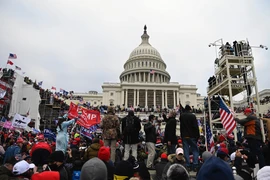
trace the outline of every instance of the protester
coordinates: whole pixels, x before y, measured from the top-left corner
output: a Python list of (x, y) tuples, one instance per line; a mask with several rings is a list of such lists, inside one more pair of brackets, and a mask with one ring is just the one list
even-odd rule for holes
[(54, 171), (58, 171), (60, 174), (60, 179), (63, 180), (70, 180), (71, 178), (71, 174), (69, 170), (64, 166), (64, 158), (65, 160), (64, 153), (61, 151), (56, 151), (52, 153), (49, 158), (49, 167), (48, 165), (47, 170)]
[(16, 142), (16, 144), (9, 146), (6, 151), (5, 154), (3, 162), (4, 164), (6, 161), (6, 160), (11, 158), (14, 157), (18, 160), (21, 160), (21, 149), (23, 145), (23, 141), (25, 141), (20, 137), (19, 137)]
[(134, 111), (129, 111), (127, 116), (124, 118), (122, 120), (123, 144), (124, 142), (125, 146), (124, 160), (126, 160), (128, 159), (130, 154), (130, 150), (132, 149), (132, 155), (137, 161), (137, 145), (139, 142), (139, 132), (141, 129), (141, 122), (139, 118), (134, 115)]
[(225, 162), (219, 158), (215, 157), (216, 156), (212, 156), (206, 160), (199, 171), (197, 176), (197, 180), (210, 180), (214, 179), (221, 180), (234, 180), (234, 178), (231, 167)]
[(107, 179), (109, 180), (113, 180), (114, 178), (114, 168), (113, 163), (110, 162), (110, 148), (106, 147), (104, 147), (104, 146), (100, 148), (98, 154), (98, 158), (103, 161), (106, 166), (107, 170)]
[(5, 165), (0, 166), (0, 180), (8, 180), (12, 179), (13, 175), (12, 170), (13, 172), (13, 166), (17, 163), (17, 159), (16, 161), (15, 157), (12, 157), (12, 158), (5, 160), (7, 161), (3, 164)]
[(83, 166), (81, 172), (80, 180), (107, 180), (107, 170), (106, 166), (103, 161), (96, 157), (94, 157), (86, 162)]
[(115, 115), (114, 114), (114, 108), (110, 106), (107, 110), (107, 115), (105, 115), (100, 125), (103, 130), (103, 132), (102, 136), (104, 140), (104, 144), (105, 146), (109, 146), (111, 151), (111, 155), (110, 160), (111, 158), (112, 162), (115, 162), (116, 140), (117, 142), (118, 134), (119, 136), (118, 132), (120, 132), (120, 127), (119, 118)]
[(43, 171), (45, 172), (37, 173), (32, 175), (31, 180), (60, 180), (60, 176), (59, 172), (55, 171)]
[(102, 148), (102, 145), (100, 143), (100, 139), (98, 138), (94, 138), (93, 141), (93, 143), (89, 146), (84, 155), (84, 160), (87, 161), (91, 159), (91, 158), (98, 157), (98, 153), (101, 146)]
[[(185, 110), (185, 111), (180, 117), (180, 128), (181, 136), (183, 143), (183, 147), (188, 170), (192, 170), (196, 172), (198, 168), (199, 164), (198, 165), (199, 151), (197, 144), (198, 139), (200, 136), (197, 118), (196, 117), (191, 111), (192, 111), (191, 107), (188, 105), (186, 105)], [(191, 164), (190, 163), (189, 152), (190, 147), (193, 155), (193, 168)]]
[(176, 121), (175, 116), (176, 118), (176, 112), (173, 110), (172, 110), (169, 112), (168, 119), (165, 114), (163, 114), (163, 118), (166, 123), (165, 131), (164, 136), (164, 143), (168, 144), (167, 145), (167, 155), (175, 153), (175, 148), (177, 143), (176, 130)]
[(31, 169), (35, 168), (35, 165), (34, 164), (30, 164), (25, 161), (26, 160), (22, 160), (18, 162), (14, 165), (13, 169), (13, 173), (15, 176), (15, 177), (26, 180), (27, 179), (29, 179), (30, 180), (32, 175), (33, 175), (33, 170)]
[(156, 173), (155, 180), (161, 180), (162, 178), (162, 174), (166, 165), (167, 165), (168, 161), (167, 157), (168, 158), (166, 153), (162, 153), (160, 158), (161, 158), (160, 162), (159, 162), (155, 165)]
[(235, 118), (236, 122), (240, 124), (245, 127), (244, 130), (244, 137), (246, 138), (250, 152), (252, 156), (250, 156), (254, 159), (258, 159), (259, 163), (259, 168), (261, 168), (265, 165), (265, 161), (263, 155), (262, 150), (261, 148), (263, 144), (262, 139), (262, 135), (261, 130), (260, 121), (252, 111), (250, 108), (246, 108), (244, 112), (244, 114), (246, 117), (246, 118), (241, 120), (237, 118)]
[(156, 135), (156, 130), (153, 124), (153, 121), (155, 117), (154, 115), (151, 115), (150, 114), (148, 123), (144, 125), (145, 139), (146, 145), (148, 152), (147, 162), (146, 167), (149, 169), (154, 169), (154, 161), (156, 152), (155, 149), (155, 145), (157, 138), (156, 139), (157, 133)]
[(68, 121), (65, 121), (65, 118), (63, 117), (59, 118), (58, 119), (57, 128), (56, 145), (56, 151), (62, 150), (61, 151), (65, 154), (67, 149), (68, 141), (68, 135), (67, 130), (68, 126), (73, 124), (77, 119), (76, 118)]
[(167, 174), (167, 180), (189, 180), (190, 178), (188, 171), (185, 168), (185, 167), (180, 164), (174, 164), (170, 166), (168, 170), (166, 176)]

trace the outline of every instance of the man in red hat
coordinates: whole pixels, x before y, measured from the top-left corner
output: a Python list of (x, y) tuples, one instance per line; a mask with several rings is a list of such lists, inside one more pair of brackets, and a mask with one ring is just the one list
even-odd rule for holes
[(21, 149), (23, 145), (24, 140), (23, 140), (20, 136), (17, 140), (15, 145), (10, 145), (12, 146), (8, 147), (5, 153), (3, 163), (4, 163), (9, 159), (13, 157), (14, 157), (18, 160), (21, 160)]
[(36, 144), (34, 144), (30, 152), (30, 155), (34, 164), (38, 167), (41, 168), (43, 165), (48, 163), (48, 158), (49, 156), (52, 152), (52, 150), (48, 143), (44, 141), (44, 136), (45, 135), (41, 134), (37, 137), (38, 141)]
[(250, 148), (250, 152), (254, 159), (255, 161), (258, 157), (259, 164), (259, 167), (262, 168), (265, 164), (264, 158), (262, 152), (261, 147), (263, 143), (262, 140), (262, 136), (260, 122), (259, 120), (249, 107), (244, 110), (244, 112), (245, 118), (241, 120), (237, 118), (235, 118), (235, 121), (241, 125), (244, 126), (244, 136), (248, 143), (248, 147)]

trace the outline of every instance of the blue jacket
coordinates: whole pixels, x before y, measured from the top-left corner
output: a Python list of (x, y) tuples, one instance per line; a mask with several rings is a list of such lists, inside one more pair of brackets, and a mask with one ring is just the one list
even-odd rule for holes
[(16, 145), (11, 145), (13, 146), (8, 147), (5, 153), (4, 157), (3, 164), (9, 159), (12, 157), (16, 157), (20, 156), (21, 149), (20, 147)]

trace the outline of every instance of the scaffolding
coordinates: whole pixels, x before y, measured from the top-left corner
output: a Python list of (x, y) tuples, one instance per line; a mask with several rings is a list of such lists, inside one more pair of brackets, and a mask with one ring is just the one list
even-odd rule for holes
[[(248, 41), (238, 41), (233, 42), (233, 47), (227, 42), (224, 46), (222, 39), (219, 40), (209, 45), (210, 46), (215, 46), (215, 48), (219, 47), (219, 53), (216, 52), (217, 56), (215, 60), (215, 75), (208, 80), (209, 84), (207, 89), (208, 99), (208, 105), (210, 126), (213, 133), (213, 124), (221, 124), (220, 117), (216, 116), (219, 118), (212, 117), (212, 113), (217, 113), (220, 107), (216, 108), (211, 107), (216, 104), (218, 107), (218, 102), (211, 103), (211, 99), (215, 99), (216, 96), (219, 95), (227, 100), (232, 110), (234, 110), (233, 97), (240, 93), (247, 93), (247, 101), (251, 108), (253, 108), (253, 102), (256, 103), (255, 110), (258, 118), (259, 117), (260, 109), (259, 96), (258, 91), (256, 73), (255, 75), (254, 59), (251, 47)], [(256, 102), (251, 98), (251, 94), (254, 94), (257, 100)], [(264, 129), (265, 128), (261, 128), (263, 136), (263, 141), (265, 140)], [(235, 127), (234, 132), (236, 140), (237, 142), (236, 129)], [(267, 47), (261, 45), (258, 47), (267, 49)], [(264, 126), (261, 120), (261, 127), (265, 127)]]

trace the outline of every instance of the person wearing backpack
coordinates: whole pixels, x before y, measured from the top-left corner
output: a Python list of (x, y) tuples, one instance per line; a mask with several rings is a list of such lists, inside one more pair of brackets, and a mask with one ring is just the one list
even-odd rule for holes
[(141, 129), (141, 120), (137, 117), (134, 115), (134, 111), (129, 111), (127, 116), (126, 117), (122, 119), (122, 130), (123, 142), (125, 145), (124, 161), (128, 159), (130, 154), (130, 150), (132, 150), (132, 156), (134, 156), (137, 161), (137, 145), (139, 142), (139, 132)]

